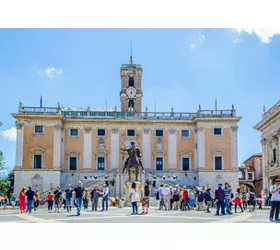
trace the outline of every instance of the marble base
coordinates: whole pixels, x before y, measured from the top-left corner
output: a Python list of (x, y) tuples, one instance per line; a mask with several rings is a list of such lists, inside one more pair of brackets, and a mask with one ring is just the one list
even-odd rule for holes
[[(125, 200), (124, 205), (125, 206), (131, 207), (131, 202), (129, 198), (130, 193), (131, 189), (132, 182), (126, 182), (124, 185), (125, 196)], [(138, 201), (139, 203), (142, 196), (142, 189), (144, 186), (145, 185), (141, 182), (135, 182), (136, 184), (136, 191), (138, 194)]]

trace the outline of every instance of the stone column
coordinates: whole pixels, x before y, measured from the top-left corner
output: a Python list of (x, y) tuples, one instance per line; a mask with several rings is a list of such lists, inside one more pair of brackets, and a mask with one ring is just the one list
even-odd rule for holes
[(144, 151), (140, 153), (142, 153), (142, 158), (144, 169), (148, 169), (151, 170), (150, 161), (151, 152), (150, 147), (151, 147), (150, 142), (150, 129), (146, 128), (145, 128), (143, 132), (143, 142), (142, 151)]
[(16, 146), (16, 153), (15, 168), (22, 168), (23, 160), (23, 144), (24, 128), (23, 123), (16, 122), (18, 123), (16, 125), (17, 129)]
[[(262, 193), (262, 198), (265, 199), (264, 198), (268, 193), (268, 186), (266, 170), (267, 164), (267, 142), (265, 138), (264, 137), (261, 141), (262, 145), (262, 173), (263, 179), (262, 177), (263, 182)], [(264, 202), (264, 200), (262, 201)]]
[(119, 167), (119, 156), (120, 152), (119, 143), (119, 129), (117, 128), (113, 128), (111, 131), (111, 151), (110, 149), (111, 155), (111, 169), (118, 169)]
[(91, 169), (92, 167), (92, 131), (91, 127), (85, 127), (84, 130), (84, 158), (83, 160), (84, 164), (83, 168), (86, 169)]
[(197, 131), (197, 163), (198, 169), (204, 169), (205, 167), (205, 140), (204, 131), (204, 127), (199, 127)]
[(231, 129), (231, 160), (232, 158), (231, 164), (232, 169), (238, 169), (238, 143), (237, 136), (238, 126), (232, 126)]
[(175, 129), (171, 129), (169, 130), (168, 139), (168, 170), (176, 170), (177, 168), (177, 142), (176, 131)]
[(53, 150), (54, 154), (53, 159), (53, 168), (56, 169), (61, 169), (62, 165), (61, 160), (61, 155), (62, 137), (62, 128), (59, 124), (54, 127), (54, 146)]

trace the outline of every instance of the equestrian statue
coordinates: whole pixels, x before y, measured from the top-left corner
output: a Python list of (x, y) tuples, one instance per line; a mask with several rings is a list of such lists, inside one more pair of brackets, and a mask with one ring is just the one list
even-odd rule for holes
[(126, 160), (124, 166), (123, 171), (124, 173), (126, 169), (128, 171), (129, 179), (130, 182), (131, 180), (131, 171), (134, 167), (135, 169), (135, 181), (138, 181), (139, 169), (141, 168), (142, 171), (144, 171), (143, 165), (141, 159), (140, 160), (141, 156), (142, 156), (138, 147), (135, 147), (135, 144), (132, 140), (131, 145), (132, 146), (125, 149), (120, 149), (123, 151), (127, 151), (129, 156)]

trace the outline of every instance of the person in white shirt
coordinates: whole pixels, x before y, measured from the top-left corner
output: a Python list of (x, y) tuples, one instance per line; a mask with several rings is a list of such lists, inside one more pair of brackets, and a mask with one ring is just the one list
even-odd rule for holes
[(132, 184), (129, 197), (132, 204), (132, 212), (131, 216), (132, 215), (138, 214), (138, 208), (137, 204), (138, 200), (138, 195), (136, 189), (136, 183), (132, 183)]
[(107, 212), (108, 208), (108, 203), (109, 193), (109, 189), (106, 184), (103, 185), (102, 198), (102, 210), (100, 211), (104, 211), (105, 208)]
[(271, 199), (271, 205), (270, 216), (269, 220), (272, 221), (275, 213), (275, 221), (279, 221), (280, 202), (280, 179), (276, 179), (274, 185), (270, 187)]
[(163, 190), (162, 188), (162, 193), (165, 209), (165, 210), (169, 210), (170, 206), (170, 190), (167, 184), (165, 184)]

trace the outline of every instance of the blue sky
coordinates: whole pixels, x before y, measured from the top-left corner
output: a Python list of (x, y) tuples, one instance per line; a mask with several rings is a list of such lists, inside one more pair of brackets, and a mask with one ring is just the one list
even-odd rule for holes
[(261, 119), (263, 104), (268, 108), (279, 100), (280, 83), (280, 42), (277, 31), (253, 29), (234, 30), (230, 29), (48, 29), (0, 29), (0, 84), (1, 90), (0, 107), (0, 121), (4, 124), (0, 129), (0, 148), (4, 153), (8, 165), (12, 168), (15, 162), (15, 122), (10, 113), (17, 111), (20, 99), (24, 106), (40, 106), (40, 95), (43, 95), (43, 106), (56, 106), (59, 101), (63, 107), (71, 106), (84, 107), (90, 106), (105, 107), (106, 99), (109, 107), (119, 106), (120, 76), (120, 65), (129, 61), (129, 43), (133, 40), (133, 59), (135, 63), (143, 65), (143, 109), (147, 106), (150, 111), (154, 111), (155, 99), (157, 104), (157, 111), (170, 111), (172, 106), (175, 112), (196, 112), (200, 103), (203, 109), (213, 109), (215, 98), (218, 98), (218, 109), (230, 109), (234, 103), (238, 115), (243, 117), (239, 125), (238, 135), (239, 149), (239, 164), (252, 154), (260, 152), (260, 133), (252, 128)]

